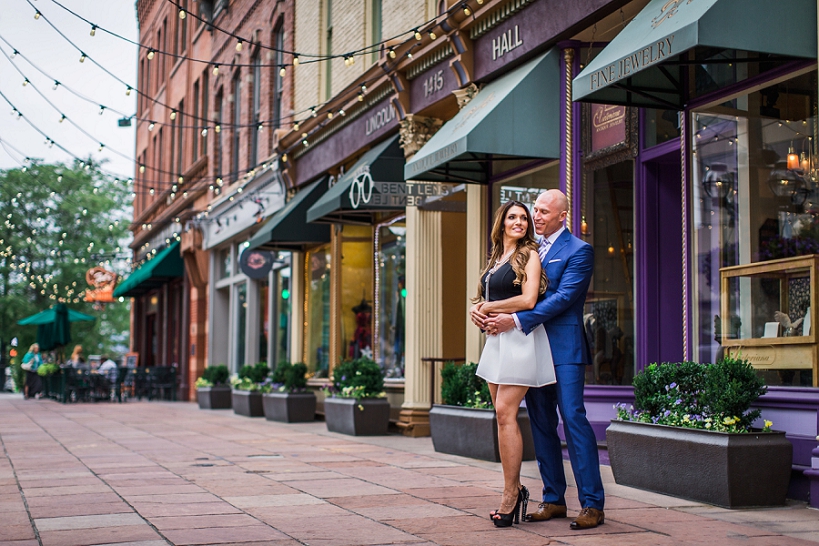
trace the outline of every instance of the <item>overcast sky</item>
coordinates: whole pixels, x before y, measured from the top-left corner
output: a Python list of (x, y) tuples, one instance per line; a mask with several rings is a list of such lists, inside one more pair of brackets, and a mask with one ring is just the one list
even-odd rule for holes
[[(0, 15), (0, 49), (9, 57), (16, 48), (31, 64), (19, 55), (11, 62), (0, 52), (0, 90), (28, 120), (73, 155), (109, 161), (104, 169), (125, 177), (132, 177), (134, 173), (135, 123), (130, 127), (118, 128), (119, 114), (109, 110), (99, 115), (100, 105), (131, 115), (135, 113), (137, 93), (133, 91), (126, 97), (126, 87), (94, 65), (93, 59), (132, 87), (136, 86), (137, 47), (98, 29), (94, 38), (90, 36), (91, 27), (50, 0), (2, 0)], [(22, 157), (9, 146), (17, 149), (24, 155), (51, 162), (71, 160), (71, 156), (56, 146), (48, 147), (43, 136), (22, 119), (12, 114), (12, 107), (0, 96), (0, 137), (9, 151), (0, 146), (0, 169), (19, 167)], [(61, 4), (99, 26), (138, 42), (135, 0), (59, 0)], [(80, 64), (80, 53), (50, 26), (46, 18), (90, 57)], [(89, 103), (77, 97), (61, 86), (53, 90), (55, 80), (93, 101)], [(60, 123), (60, 111), (94, 138), (85, 135), (67, 121)], [(39, 95), (33, 85), (57, 106), (59, 113)], [(36, 9), (43, 13), (39, 21), (34, 18)], [(110, 149), (123, 153), (128, 159), (114, 153)], [(32, 85), (22, 86), (27, 77)], [(100, 141), (106, 146), (99, 152)], [(50, 76), (43, 75), (38, 68)]]

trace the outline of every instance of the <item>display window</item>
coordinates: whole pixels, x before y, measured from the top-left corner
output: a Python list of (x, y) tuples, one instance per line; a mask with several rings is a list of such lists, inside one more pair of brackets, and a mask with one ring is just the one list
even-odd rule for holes
[(341, 274), (340, 301), (341, 305), (340, 330), (342, 345), (340, 354), (342, 359), (353, 359), (362, 357), (373, 358), (372, 328), (373, 318), (373, 230), (372, 226), (344, 225), (341, 232), (342, 241), (341, 248)]
[[(700, 362), (712, 362), (742, 347), (742, 354), (752, 362), (769, 385), (808, 386), (814, 384), (816, 357), (795, 357), (788, 348), (809, 342), (811, 323), (812, 282), (807, 270), (787, 267), (789, 258), (819, 254), (819, 193), (817, 189), (817, 126), (816, 71), (810, 71), (691, 112), (692, 213), (695, 355)], [(751, 264), (768, 264), (745, 271), (736, 269)]]
[(325, 245), (316, 249), (306, 252), (305, 265), (306, 270), (305, 297), (304, 301), (305, 311), (304, 361), (310, 372), (316, 377), (328, 377), (329, 369), (330, 321), (331, 250), (329, 245)]
[(374, 358), (382, 367), (387, 378), (399, 379), (404, 377), (405, 363), (405, 330), (406, 308), (406, 225), (402, 217), (389, 223), (376, 226), (376, 237), (375, 241), (377, 265), (375, 315), (373, 330), (375, 343), (374, 348)]

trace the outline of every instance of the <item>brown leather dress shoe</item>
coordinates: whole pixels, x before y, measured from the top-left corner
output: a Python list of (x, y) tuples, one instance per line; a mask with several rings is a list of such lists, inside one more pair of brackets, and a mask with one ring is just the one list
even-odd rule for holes
[(545, 503), (539, 503), (537, 512), (526, 514), (524, 521), (530, 522), (545, 521), (555, 518), (567, 518), (567, 509), (565, 505), (557, 505), (543, 502)]
[(570, 524), (570, 528), (574, 530), (590, 529), (598, 526), (604, 523), (604, 511), (588, 507), (583, 509), (575, 520)]

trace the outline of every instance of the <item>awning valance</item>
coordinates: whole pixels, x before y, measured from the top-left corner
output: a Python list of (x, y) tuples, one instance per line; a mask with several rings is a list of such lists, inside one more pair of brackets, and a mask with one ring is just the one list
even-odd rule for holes
[(330, 227), (325, 225), (309, 224), (306, 219), (306, 212), (324, 193), (327, 183), (326, 178), (313, 183), (300, 191), (281, 209), (271, 216), (268, 220), (252, 238), (249, 243), (249, 249), (278, 250), (284, 250), (299, 251), (311, 246), (322, 244), (330, 241)]
[(179, 242), (175, 242), (170, 245), (145, 262), (120, 283), (113, 292), (113, 297), (137, 297), (163, 285), (174, 278), (180, 277), (184, 274), (183, 262), (179, 248)]
[(397, 135), (375, 146), (365, 153), (348, 172), (341, 176), (333, 187), (328, 190), (307, 212), (307, 222), (361, 224), (372, 224), (376, 214), (405, 209), (407, 196), (403, 173), (405, 159)]
[(794, 60), (816, 58), (817, 46), (816, 20), (817, 6), (815, 0), (652, 0), (603, 50), (573, 81), (573, 99), (580, 101), (682, 110), (690, 99), (762, 73)]
[(560, 77), (559, 50), (552, 49), (487, 85), (457, 114), (440, 129), (406, 165), (404, 175), (407, 180), (465, 183), (487, 183), (493, 175), (493, 161), (529, 159), (555, 159), (560, 157)]

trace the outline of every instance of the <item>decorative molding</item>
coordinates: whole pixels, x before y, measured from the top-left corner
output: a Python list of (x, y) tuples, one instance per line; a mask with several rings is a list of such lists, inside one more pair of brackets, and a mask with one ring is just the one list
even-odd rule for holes
[(414, 79), (429, 68), (448, 58), (454, 54), (454, 51), (450, 43), (445, 43), (444, 45), (425, 56), (417, 63), (409, 67), (406, 71), (406, 78), (410, 81)]
[(510, 0), (493, 11), (470, 28), (470, 39), (474, 40), (485, 34), (512, 16), (535, 2), (537, 0)]
[(407, 160), (421, 149), (438, 130), (443, 124), (443, 120), (409, 114), (405, 118), (399, 122), (399, 141)]
[(456, 97), (458, 104), (459, 109), (463, 109), (478, 93), (480, 90), (482, 88), (474, 83), (470, 83), (469, 85), (461, 89), (456, 90), (452, 92)]
[(565, 80), (564, 87), (565, 107), (565, 165), (566, 195), (568, 202), (566, 221), (566, 228), (572, 233), (572, 203), (574, 179), (573, 174), (574, 165), (573, 164), (573, 127), (574, 123), (573, 114), (572, 87), (574, 59), (574, 48), (568, 48), (564, 50)]

